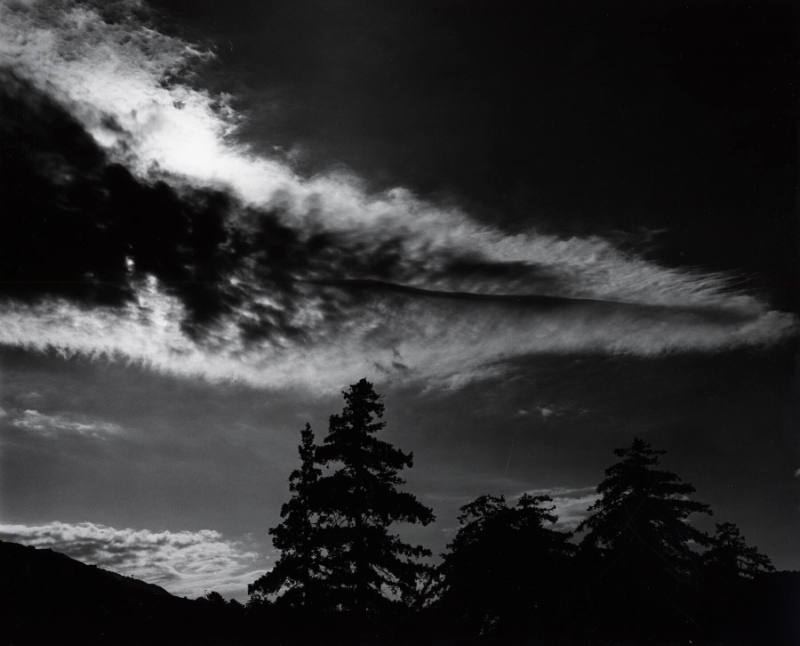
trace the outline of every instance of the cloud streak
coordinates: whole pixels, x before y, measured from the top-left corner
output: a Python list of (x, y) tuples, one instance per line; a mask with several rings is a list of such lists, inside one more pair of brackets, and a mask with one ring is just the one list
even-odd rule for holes
[(608, 352), (655, 356), (681, 350), (707, 351), (744, 344), (774, 342), (776, 328), (788, 336), (794, 329), (792, 319), (776, 313), (738, 326), (703, 320), (702, 315), (665, 312), (658, 315), (609, 307), (605, 314), (589, 304), (551, 311), (514, 305), (464, 306), (452, 301), (373, 297), (357, 309), (351, 318), (308, 329), (306, 342), (281, 344), (272, 339), (244, 342), (234, 321), (216, 328), (211, 338), (198, 342), (185, 335), (180, 324), (183, 309), (179, 300), (166, 296), (153, 284), (139, 292), (137, 301), (123, 308), (82, 309), (65, 301), (43, 305), (9, 305), (1, 316), (0, 343), (18, 345), (38, 350), (54, 349), (66, 355), (78, 352), (91, 356), (134, 361), (153, 369), (186, 376), (198, 376), (217, 381), (240, 380), (262, 387), (306, 386), (329, 391), (360, 375), (369, 375), (377, 380), (404, 379), (434, 380), (442, 384), (493, 374), (504, 360), (531, 353)]
[(12, 426), (45, 437), (55, 437), (69, 435), (100, 439), (123, 434), (125, 430), (119, 424), (89, 418), (85, 416), (74, 416), (66, 414), (46, 414), (33, 409), (26, 409), (11, 418), (10, 422)]
[(223, 594), (241, 593), (265, 568), (259, 569), (261, 557), (240, 542), (227, 539), (215, 530), (183, 531), (154, 531), (146, 529), (117, 528), (89, 522), (71, 523), (55, 521), (38, 525), (16, 524), (0, 524), (0, 539), (61, 552), (78, 560), (156, 584), (179, 596), (197, 597), (213, 589)]
[[(420, 200), (404, 188), (369, 195), (356, 177), (332, 173), (300, 178), (283, 159), (262, 157), (234, 138), (240, 120), (227, 99), (196, 88), (193, 68), (213, 56), (209, 51), (155, 29), (141, 2), (89, 3), (0, 1), (0, 63), (13, 70), (6, 92), (15, 114), (32, 114), (70, 124), (71, 138), (56, 150), (31, 124), (17, 119), (5, 134), (22, 151), (26, 176), (13, 184), (31, 187), (23, 197), (14, 195), (16, 229), (10, 239), (51, 239), (59, 262), (49, 268), (72, 279), (57, 284), (39, 270), (24, 247), (10, 267), (23, 287), (8, 292), (0, 320), (0, 343), (139, 362), (154, 369), (215, 380), (236, 379), (260, 386), (303, 385), (328, 391), (365, 374), (376, 380), (431, 380), (452, 386), (499, 371), (505, 360), (531, 353), (604, 352), (654, 356), (677, 351), (712, 351), (777, 343), (797, 333), (794, 316), (772, 310), (755, 296), (733, 290), (729, 276), (657, 265), (623, 250), (601, 237), (566, 238), (529, 231), (512, 234), (478, 223), (461, 210)], [(71, 234), (86, 252), (78, 259), (64, 247)], [(31, 211), (54, 211), (47, 223), (31, 223)], [(31, 203), (30, 195), (53, 194), (51, 201)], [(36, 93), (40, 96), (26, 111), (18, 106)], [(38, 141), (35, 155), (18, 137)]]

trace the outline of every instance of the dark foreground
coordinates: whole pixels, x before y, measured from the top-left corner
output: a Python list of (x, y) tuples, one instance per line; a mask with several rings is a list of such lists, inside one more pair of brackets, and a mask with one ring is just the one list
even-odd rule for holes
[(656, 634), (627, 638), (621, 625), (618, 637), (595, 628), (595, 634), (587, 634), (588, 626), (564, 624), (560, 634), (532, 640), (522, 626), (491, 638), (463, 634), (443, 617), (427, 611), (387, 617), (371, 626), (350, 621), (291, 616), (267, 604), (244, 605), (226, 602), (216, 595), (196, 600), (175, 597), (160, 587), (84, 564), (56, 552), (0, 541), (0, 572), (2, 576), (0, 642), (5, 645), (20, 644), (345, 644), (590, 644), (677, 643), (792, 645), (800, 643), (800, 572), (772, 572), (728, 591), (714, 608), (698, 609), (695, 638), (661, 638)]

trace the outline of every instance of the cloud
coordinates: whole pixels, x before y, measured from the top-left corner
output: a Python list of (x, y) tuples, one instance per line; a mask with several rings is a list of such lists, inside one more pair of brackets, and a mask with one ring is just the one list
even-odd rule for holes
[(595, 487), (583, 487), (579, 488), (565, 487), (554, 487), (530, 490), (521, 493), (516, 498), (526, 493), (532, 495), (546, 495), (551, 497), (554, 508), (554, 512), (558, 517), (557, 525), (564, 530), (574, 531), (577, 527), (588, 515), (588, 510), (600, 497)]
[(65, 435), (74, 435), (95, 438), (105, 438), (123, 433), (124, 429), (117, 424), (89, 418), (85, 416), (76, 416), (64, 414), (45, 414), (33, 409), (25, 409), (11, 419), (10, 423), (17, 428), (32, 432), (45, 437), (53, 437)]
[[(564, 411), (560, 408), (549, 404), (547, 405), (540, 405), (533, 407), (533, 411), (538, 414), (542, 420), (546, 420), (551, 417), (562, 415)], [(522, 408), (517, 411), (515, 416), (519, 418), (531, 416), (532, 412), (530, 409)]]
[(574, 531), (578, 526), (589, 514), (588, 510), (600, 497), (595, 493), (588, 493), (583, 495), (574, 497), (570, 496), (554, 496), (553, 499), (555, 507), (555, 513), (559, 516), (558, 524), (563, 528), (567, 530)]
[(217, 531), (208, 529), (196, 531), (154, 531), (146, 529), (121, 529), (89, 522), (69, 523), (55, 521), (41, 525), (0, 524), (0, 539), (61, 552), (78, 560), (162, 586), (169, 591), (180, 596), (197, 597), (212, 589), (224, 594), (240, 593), (263, 572), (260, 556), (241, 542), (227, 539)]
[(4, 167), (3, 198), (10, 214), (0, 241), (5, 300), (0, 317), (0, 343), (139, 362), (154, 369), (215, 380), (236, 379), (260, 386), (302, 385), (328, 391), (367, 374), (375, 380), (433, 381), (453, 388), (502, 370), (502, 362), (529, 353), (603, 352), (652, 356), (681, 351), (713, 351), (778, 343), (797, 333), (797, 322), (791, 314), (773, 311), (755, 296), (735, 290), (728, 275), (655, 265), (599, 237), (561, 237), (532, 230), (513, 234), (476, 222), (460, 209), (427, 202), (400, 188), (369, 195), (356, 176), (333, 173), (303, 179), (283, 159), (263, 157), (234, 138), (241, 119), (227, 99), (196, 87), (195, 68), (214, 55), (193, 43), (159, 32), (141, 2), (1, 1), (0, 6), (0, 65), (7, 66), (1, 95), (5, 104), (0, 144), (19, 153)]
[[(364, 374), (377, 380), (436, 380), (446, 385), (455, 375), (464, 380), (493, 374), (500, 362), (527, 353), (592, 352), (605, 351), (653, 356), (678, 350), (707, 351), (740, 344), (769, 342), (782, 321), (757, 320), (733, 330), (712, 322), (705, 324), (679, 314), (665, 313), (664, 318), (612, 309), (602, 314), (591, 307), (539, 312), (536, 308), (492, 306), (486, 308), (462, 307), (449, 301), (421, 302), (417, 299), (377, 298), (365, 303), (348, 318), (308, 329), (304, 341), (283, 343), (272, 338), (248, 342), (242, 338), (234, 321), (218, 326), (210, 339), (200, 343), (184, 334), (180, 324), (182, 305), (177, 299), (163, 294), (154, 283), (138, 292), (138, 301), (123, 308), (80, 308), (65, 301), (38, 305), (8, 304), (0, 317), (0, 342), (41, 350), (54, 349), (68, 356), (73, 353), (134, 361), (156, 370), (219, 381), (236, 380), (267, 387), (306, 386), (330, 391)], [(787, 336), (794, 328), (787, 318), (782, 329)], [(311, 307), (305, 312), (311, 320), (317, 315)]]

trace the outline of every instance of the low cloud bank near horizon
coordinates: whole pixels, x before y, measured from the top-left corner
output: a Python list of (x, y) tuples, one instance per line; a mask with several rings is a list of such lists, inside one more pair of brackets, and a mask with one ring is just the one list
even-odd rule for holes
[(196, 87), (196, 67), (214, 55), (210, 50), (161, 32), (143, 2), (4, 1), (0, 2), (0, 143), (15, 154), (3, 158), (1, 199), (9, 206), (0, 241), (1, 289), (0, 344), (132, 361), (160, 371), (215, 380), (239, 380), (260, 387), (304, 386), (326, 392), (365, 375), (375, 380), (417, 381), (453, 387), (503, 371), (503, 362), (525, 354), (587, 352), (656, 356), (672, 352), (708, 352), (779, 343), (797, 334), (797, 319), (791, 314), (772, 310), (761, 297), (735, 289), (734, 277), (692, 268), (662, 267), (599, 236), (563, 238), (530, 230), (511, 234), (477, 222), (460, 209), (423, 201), (404, 188), (369, 195), (357, 177), (340, 173), (301, 178), (284, 159), (260, 156), (233, 137), (243, 118), (230, 108), (230, 100)]
[(161, 586), (173, 594), (195, 598), (212, 590), (228, 596), (240, 594), (264, 571), (263, 557), (240, 542), (227, 539), (218, 531), (207, 529), (196, 531), (154, 531), (146, 529), (116, 528), (91, 522), (71, 523), (55, 521), (37, 525), (0, 523), (0, 539), (39, 548), (52, 549), (80, 561)]

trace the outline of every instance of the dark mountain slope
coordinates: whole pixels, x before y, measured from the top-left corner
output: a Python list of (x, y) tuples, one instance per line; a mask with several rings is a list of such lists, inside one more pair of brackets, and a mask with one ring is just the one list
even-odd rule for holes
[(225, 633), (238, 623), (230, 615), (236, 612), (236, 608), (176, 597), (160, 587), (82, 563), (57, 552), (0, 541), (0, 607), (3, 618), (0, 622), (0, 644), (60, 644), (71, 643), (92, 644), (219, 643), (239, 641), (236, 636)]
[[(169, 644), (214, 645), (231, 644), (307, 644), (301, 636), (320, 629), (314, 621), (270, 606), (247, 608), (224, 602), (220, 597), (195, 601), (173, 596), (160, 587), (84, 564), (57, 552), (0, 541), (0, 646), (31, 644), (132, 645)], [(698, 643), (717, 646), (763, 644), (786, 646), (800, 644), (800, 572), (773, 572), (751, 581), (743, 580), (706, 598), (701, 607), (702, 623), (709, 622), (707, 632), (698, 626)], [(491, 643), (480, 639), (456, 642), (436, 629), (436, 616), (418, 617), (389, 643), (440, 644), (468, 643), (472, 644)], [(552, 643), (621, 644), (617, 639), (600, 635), (586, 642), (582, 638), (585, 626), (579, 625), (576, 635), (566, 635)], [(593, 606), (608, 590), (596, 589), (589, 603)], [(333, 634), (320, 636), (321, 643), (338, 643)], [(342, 635), (348, 633), (348, 626), (339, 626)], [(579, 607), (575, 613), (580, 624), (582, 620)]]

